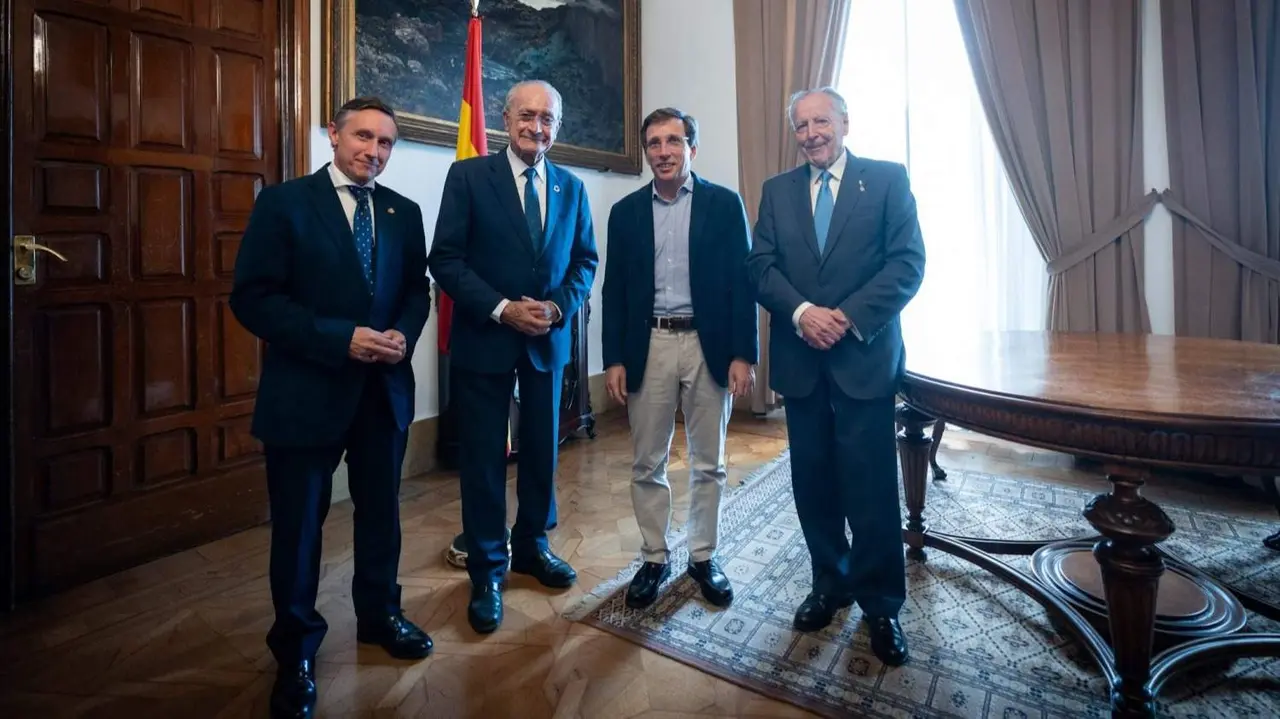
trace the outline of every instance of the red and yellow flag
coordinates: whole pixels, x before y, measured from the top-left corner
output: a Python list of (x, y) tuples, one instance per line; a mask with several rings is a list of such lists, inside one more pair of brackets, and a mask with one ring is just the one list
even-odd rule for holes
[[(457, 135), (455, 160), (462, 160), (488, 154), (482, 87), (482, 21), (478, 14), (476, 0), (472, 0), (472, 16), (469, 21), (464, 66), (464, 77)], [(441, 290), (437, 323), (439, 351), (443, 356), (448, 356), (453, 309), (453, 300)], [(507, 455), (511, 453), (511, 428), (509, 419), (506, 446)]]
[[(456, 147), (456, 161), (488, 154), (483, 102), (481, 66), (481, 18), (473, 12), (468, 28), (463, 86)], [(437, 324), (439, 351), (446, 356), (449, 352), (449, 342), (454, 302), (441, 290), (439, 300)]]

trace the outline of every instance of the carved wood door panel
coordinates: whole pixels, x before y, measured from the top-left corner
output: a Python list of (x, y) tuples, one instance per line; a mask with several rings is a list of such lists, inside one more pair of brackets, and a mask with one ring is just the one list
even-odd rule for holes
[(235, 255), (258, 189), (279, 180), (281, 131), (277, 82), (278, 0), (14, 0), (14, 232), (56, 252), (37, 251), (35, 279), (14, 284), (15, 570), (18, 595), (57, 589), (265, 521), (267, 510), (260, 448), (248, 432), (261, 358), (261, 344), (236, 322), (227, 304)]

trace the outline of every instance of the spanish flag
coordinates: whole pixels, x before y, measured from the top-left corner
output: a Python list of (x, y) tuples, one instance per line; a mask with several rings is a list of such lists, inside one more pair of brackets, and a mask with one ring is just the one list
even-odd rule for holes
[[(481, 67), (481, 18), (475, 13), (473, 4), (473, 16), (469, 19), (462, 96), (456, 145), (456, 161), (488, 154), (483, 102)], [(439, 299), (437, 323), (439, 350), (442, 355), (448, 355), (453, 305), (452, 299), (441, 290)]]
[[(478, 13), (478, 1), (472, 0), (472, 16), (468, 24), (463, 86), (456, 144), (455, 160), (462, 160), (488, 154), (482, 87), (482, 21)], [(439, 371), (443, 373), (441, 378), (446, 378), (449, 371), (449, 347), (453, 308), (453, 303), (450, 297), (442, 291), (439, 296), (437, 326), (440, 358)], [(508, 457), (511, 452), (511, 429), (509, 420), (506, 447)]]

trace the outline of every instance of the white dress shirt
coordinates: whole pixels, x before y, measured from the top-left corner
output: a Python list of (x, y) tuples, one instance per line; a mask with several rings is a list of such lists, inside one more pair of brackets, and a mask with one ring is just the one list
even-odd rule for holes
[[(352, 186), (362, 186), (348, 177), (331, 162), (329, 168), (329, 173), (350, 228), (354, 231), (354, 216), (356, 209), (356, 200), (353, 194), (345, 188)], [(376, 227), (372, 223), (376, 222), (373, 204), (372, 192), (369, 198), (371, 222), (371, 228), (375, 230), (373, 234), (375, 245), (376, 243)], [(372, 190), (375, 185), (375, 181), (371, 180), (363, 186)]]
[[(511, 145), (507, 146), (506, 153), (516, 185), (517, 193), (523, 213), (525, 206), (525, 191), (528, 179), (523, 173), (528, 169), (529, 165), (517, 155)], [(538, 162), (533, 166), (535, 170), (535, 188), (539, 204), (539, 211), (543, 228), (545, 229), (548, 197), (547, 190), (546, 164), (544, 158), (539, 158)], [(501, 314), (509, 302), (508, 298), (503, 298), (491, 313), (491, 317), (494, 321), (501, 322)], [(552, 303), (556, 310), (557, 319), (560, 314), (560, 310)]]
[[(847, 165), (848, 154), (842, 150), (840, 155), (827, 171), (831, 176), (828, 182), (832, 196), (833, 206), (838, 195), (843, 175)], [(810, 164), (810, 188), (811, 212), (816, 212), (816, 205), (821, 186), (821, 169)], [(801, 316), (808, 308), (814, 306), (811, 302), (803, 301), (792, 314), (792, 321), (798, 335), (803, 336), (799, 323)], [(851, 327), (850, 332), (861, 341), (862, 338), (856, 327)]]

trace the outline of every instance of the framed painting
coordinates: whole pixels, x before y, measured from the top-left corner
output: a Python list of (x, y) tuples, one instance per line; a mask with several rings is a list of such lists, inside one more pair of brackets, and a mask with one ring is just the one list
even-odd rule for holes
[[(564, 103), (562, 126), (548, 157), (559, 164), (637, 175), (642, 171), (639, 132), (640, 59), (639, 0), (480, 0), (478, 6), (482, 24), (482, 78), (485, 121), (491, 153), (505, 147), (509, 140), (501, 117), (507, 91), (517, 81), (542, 78), (560, 91)], [(473, 6), (468, 0), (323, 0), (322, 111), (326, 121), (342, 103), (354, 96), (377, 95), (397, 110), (403, 139), (450, 147), (455, 146), (462, 91), (467, 28)]]

